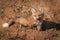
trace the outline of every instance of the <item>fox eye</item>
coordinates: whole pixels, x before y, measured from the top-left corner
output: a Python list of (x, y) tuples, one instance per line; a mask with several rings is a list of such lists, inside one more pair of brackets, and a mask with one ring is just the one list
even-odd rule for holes
[(35, 17), (37, 16), (35, 15), (34, 15)]

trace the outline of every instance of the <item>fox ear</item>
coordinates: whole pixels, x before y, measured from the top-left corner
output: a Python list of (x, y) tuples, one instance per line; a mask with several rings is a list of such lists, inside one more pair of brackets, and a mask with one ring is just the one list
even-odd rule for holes
[(40, 10), (42, 14), (44, 12), (44, 8), (43, 7), (39, 7), (39, 12)]
[(34, 8), (32, 8), (30, 9), (31, 13), (35, 13), (36, 11), (36, 9)]

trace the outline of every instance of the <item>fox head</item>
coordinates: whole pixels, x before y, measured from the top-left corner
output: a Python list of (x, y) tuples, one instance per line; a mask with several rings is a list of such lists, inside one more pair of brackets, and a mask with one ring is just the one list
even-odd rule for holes
[(41, 18), (42, 20), (44, 16), (43, 9), (42, 7), (40, 10), (39, 10), (32, 8), (31, 10), (33, 19), (36, 20)]

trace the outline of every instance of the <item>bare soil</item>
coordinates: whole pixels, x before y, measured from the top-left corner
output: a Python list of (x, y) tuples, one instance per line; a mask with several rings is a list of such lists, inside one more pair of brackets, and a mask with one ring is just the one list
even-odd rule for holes
[[(44, 13), (49, 16), (47, 16), (49, 19), (48, 20), (55, 23), (60, 23), (60, 0), (0, 0), (0, 40), (60, 40), (60, 30), (58, 30), (54, 28), (48, 29), (44, 31), (39, 31), (35, 29), (31, 29), (26, 27), (23, 27), (21, 29), (19, 29), (19, 26), (20, 26), (19, 23), (17, 23), (15, 22), (14, 24), (10, 25), (10, 27), (7, 28), (4, 28), (2, 26), (3, 23), (7, 22), (12, 19), (15, 20), (20, 17), (22, 13), (22, 11), (25, 11), (28, 12), (28, 11), (30, 8), (35, 8), (36, 10), (38, 10), (41, 5), (42, 6), (47, 10)], [(26, 16), (23, 14), (24, 17)], [(38, 13), (37, 11), (36, 13)], [(45, 17), (46, 17), (46, 16)]]

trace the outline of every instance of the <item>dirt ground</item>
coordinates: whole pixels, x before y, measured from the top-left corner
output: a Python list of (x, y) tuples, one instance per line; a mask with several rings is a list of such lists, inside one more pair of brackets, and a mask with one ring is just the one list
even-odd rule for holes
[[(5, 22), (9, 22), (11, 19), (16, 20), (17, 18), (19, 18), (19, 17), (25, 17), (28, 14), (24, 15), (25, 12), (28, 12), (29, 9), (31, 8), (35, 8), (37, 10), (39, 9), (39, 7), (44, 7), (45, 8), (45, 11), (44, 12), (46, 14), (49, 21), (54, 22), (54, 23), (60, 23), (60, 0), (0, 0), (0, 40), (60, 40), (60, 30), (57, 30), (55, 28), (48, 29), (44, 31), (39, 31), (35, 29), (31, 29), (26, 27), (22, 27), (22, 28), (18, 27), (21, 26), (19, 25), (20, 24), (14, 21), (15, 22), (8, 27), (8, 28), (4, 28), (2, 26), (3, 23), (5, 23)], [(24, 13), (21, 12), (25, 11)], [(31, 23), (32, 23), (32, 20), (31, 20)], [(44, 16), (45, 18), (46, 16)], [(38, 12), (35, 12), (38, 13)], [(23, 14), (21, 15), (21, 14)], [(23, 16), (22, 15), (23, 15)]]

